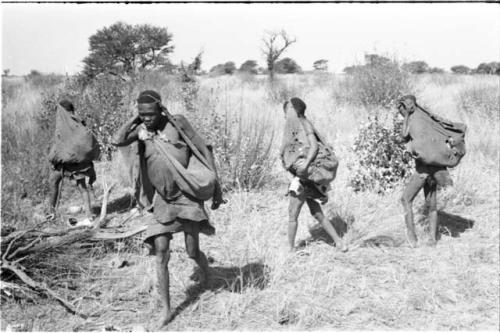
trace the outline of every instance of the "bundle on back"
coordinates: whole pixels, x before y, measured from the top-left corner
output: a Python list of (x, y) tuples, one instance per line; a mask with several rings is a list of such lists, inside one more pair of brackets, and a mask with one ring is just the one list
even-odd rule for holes
[[(203, 140), (194, 131), (184, 118), (168, 115), (170, 123), (174, 125), (190, 150), (191, 152), (187, 167), (184, 167), (176, 158), (172, 150), (175, 149), (169, 141), (157, 133), (147, 140), (143, 142), (139, 148), (139, 159), (140, 165), (139, 176), (136, 180), (136, 196), (140, 204), (145, 207), (149, 207), (152, 203), (152, 199), (154, 195), (154, 189), (165, 199), (169, 199), (172, 193), (176, 193), (175, 188), (194, 199), (201, 201), (206, 201), (214, 197), (218, 184), (215, 170), (212, 170), (206, 159), (198, 150), (192, 140), (199, 140), (197, 144), (205, 144)], [(144, 152), (146, 144), (154, 146), (155, 156), (148, 156), (146, 164)], [(213, 153), (209, 147), (209, 154)]]
[[(292, 111), (287, 117), (285, 125), (282, 147), (282, 155), (285, 168), (295, 175), (296, 165), (302, 160), (306, 159), (309, 149), (310, 149), (305, 128), (303, 122), (308, 120), (297, 117)], [(309, 167), (306, 178), (307, 179), (319, 185), (327, 185), (335, 179), (338, 166), (338, 161), (331, 147), (326, 142), (315, 128), (314, 133), (318, 141), (318, 152), (315, 158)]]
[(51, 163), (55, 165), (63, 163), (66, 164), (75, 164), (92, 161), (98, 159), (100, 152), (100, 148), (96, 138), (81, 122), (78, 118), (62, 108), (58, 106), (56, 118), (56, 126), (53, 145), (49, 154), (49, 159)]
[(425, 164), (446, 167), (456, 167), (466, 152), (465, 145), (465, 136), (467, 128), (465, 124), (453, 122), (426, 111), (415, 103), (412, 107), (410, 102), (410, 112), (405, 120), (405, 130), (411, 138), (407, 146), (408, 150), (412, 153), (415, 158)]

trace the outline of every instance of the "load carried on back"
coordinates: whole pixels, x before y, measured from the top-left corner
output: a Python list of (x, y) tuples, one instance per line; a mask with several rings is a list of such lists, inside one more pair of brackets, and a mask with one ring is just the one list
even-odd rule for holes
[[(167, 117), (169, 122), (174, 126), (192, 153), (190, 157), (187, 167), (183, 166), (176, 158), (172, 152), (172, 143), (160, 133), (156, 135), (148, 134), (145, 129), (140, 128), (138, 137), (142, 140), (148, 140), (155, 147), (156, 153), (154, 158), (150, 157), (148, 167), (143, 160), (141, 169), (139, 190), (146, 192), (150, 191), (154, 187), (162, 197), (168, 198), (172, 181), (176, 184), (183, 193), (197, 200), (206, 201), (214, 197), (219, 189), (219, 185), (216, 173), (209, 164), (205, 156), (198, 150), (197, 145), (206, 145), (203, 141), (194, 131), (191, 126), (184, 117), (170, 115), (165, 107), (162, 114)], [(140, 158), (144, 158), (144, 154), (140, 152)], [(153, 187), (149, 187), (147, 183), (151, 183)], [(211, 147), (208, 150), (211, 155)], [(196, 143), (192, 140), (199, 140)], [(148, 194), (151, 198), (152, 193)], [(150, 172), (146, 172), (148, 168)]]
[[(335, 155), (331, 146), (328, 145), (325, 140), (309, 121), (304, 116), (300, 117), (294, 112), (290, 112), (286, 114), (286, 120), (281, 151), (283, 166), (294, 175), (302, 179), (308, 180), (314, 183), (322, 193), (326, 193), (331, 182), (335, 179), (338, 166), (338, 160)], [(305, 174), (297, 174), (298, 166), (306, 160), (310, 149), (308, 134), (314, 134), (317, 140), (318, 146), (318, 150), (316, 156), (307, 169)]]
[(82, 121), (75, 115), (58, 106), (56, 117), (56, 125), (53, 145), (49, 154), (49, 160), (53, 165), (66, 164), (78, 164), (92, 161), (98, 159), (100, 152), (100, 148), (97, 140), (93, 134), (85, 127)]
[(398, 108), (405, 116), (403, 132), (403, 137), (408, 140), (407, 149), (417, 160), (427, 165), (431, 165), (445, 167), (456, 167), (466, 152), (465, 145), (465, 136), (467, 128), (465, 124), (453, 122), (438, 116), (420, 107), (416, 102), (416, 98), (410, 94), (401, 98), (398, 102)]

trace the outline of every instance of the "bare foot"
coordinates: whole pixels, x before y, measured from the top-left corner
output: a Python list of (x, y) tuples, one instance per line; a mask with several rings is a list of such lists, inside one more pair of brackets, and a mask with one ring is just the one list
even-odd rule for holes
[(199, 283), (202, 287), (206, 287), (208, 285), (208, 281), (210, 277), (211, 274), (208, 272), (204, 272), (204, 271), (200, 269), (200, 270), (191, 276), (190, 279), (194, 281)]
[(338, 243), (338, 249), (342, 252), (346, 252), (348, 251), (348, 247), (346, 243), (342, 241), (341, 241), (339, 245)]
[(165, 329), (168, 324), (172, 321), (174, 317), (174, 313), (173, 312), (169, 310), (160, 320), (158, 323), (158, 330)]

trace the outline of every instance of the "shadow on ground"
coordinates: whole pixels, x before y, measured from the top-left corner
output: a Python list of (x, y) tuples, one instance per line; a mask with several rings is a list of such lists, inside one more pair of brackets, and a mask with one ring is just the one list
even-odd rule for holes
[[(329, 244), (333, 245), (335, 244), (333, 240), (329, 235), (319, 223), (309, 228), (310, 237), (303, 240), (299, 241), (298, 248), (306, 247), (308, 243), (320, 241)], [(340, 237), (344, 236), (348, 229), (348, 225), (346, 221), (339, 216), (334, 216), (329, 219), (332, 225)]]
[[(122, 196), (111, 201), (107, 204), (107, 212), (108, 214), (115, 213), (121, 213), (128, 210), (133, 207), (135, 206), (135, 199), (132, 194), (128, 193), (127, 193)], [(92, 213), (98, 215), (100, 214), (102, 207), (100, 206), (93, 206), (92, 209)]]
[[(270, 268), (266, 265), (259, 262), (254, 262), (241, 267), (211, 267), (211, 276), (208, 282), (205, 286), (198, 284), (192, 286), (187, 289), (186, 298), (174, 311), (174, 315), (172, 320), (185, 309), (198, 300), (201, 295), (207, 290), (216, 291), (224, 290), (235, 293), (240, 293), (247, 288), (256, 288), (262, 290), (268, 285)], [(200, 272), (198, 267), (190, 278), (195, 279)]]
[(445, 211), (438, 211), (439, 230), (439, 234), (448, 235), (455, 238), (461, 236), (459, 235), (469, 229), (473, 228), (475, 222), (473, 220), (464, 218), (460, 216), (444, 212)]

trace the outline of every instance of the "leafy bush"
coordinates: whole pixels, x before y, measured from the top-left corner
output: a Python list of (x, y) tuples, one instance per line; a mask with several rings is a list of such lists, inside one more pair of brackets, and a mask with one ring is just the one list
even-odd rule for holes
[(347, 103), (369, 107), (380, 107), (389, 108), (401, 95), (408, 94), (411, 90), (409, 74), (401, 69), (398, 63), (383, 57), (379, 57), (385, 61), (374, 61), (362, 66), (353, 66), (351, 70), (347, 71), (344, 83), (345, 87), (338, 92), (334, 92), (334, 97), (340, 102)]
[(498, 113), (500, 109), (500, 97), (498, 88), (495, 84), (494, 86), (484, 86), (468, 87), (461, 90), (458, 95), (459, 105), (465, 112), (492, 117), (498, 117)]
[(357, 138), (355, 140), (353, 149), (357, 159), (356, 164), (347, 166), (351, 172), (350, 184), (355, 191), (361, 191), (372, 190), (380, 194), (406, 178), (411, 174), (412, 164), (412, 159), (409, 154), (405, 152), (405, 148), (400, 137), (402, 122), (395, 117), (392, 120), (392, 127), (388, 128), (376, 115), (370, 117), (368, 123), (360, 127)]

